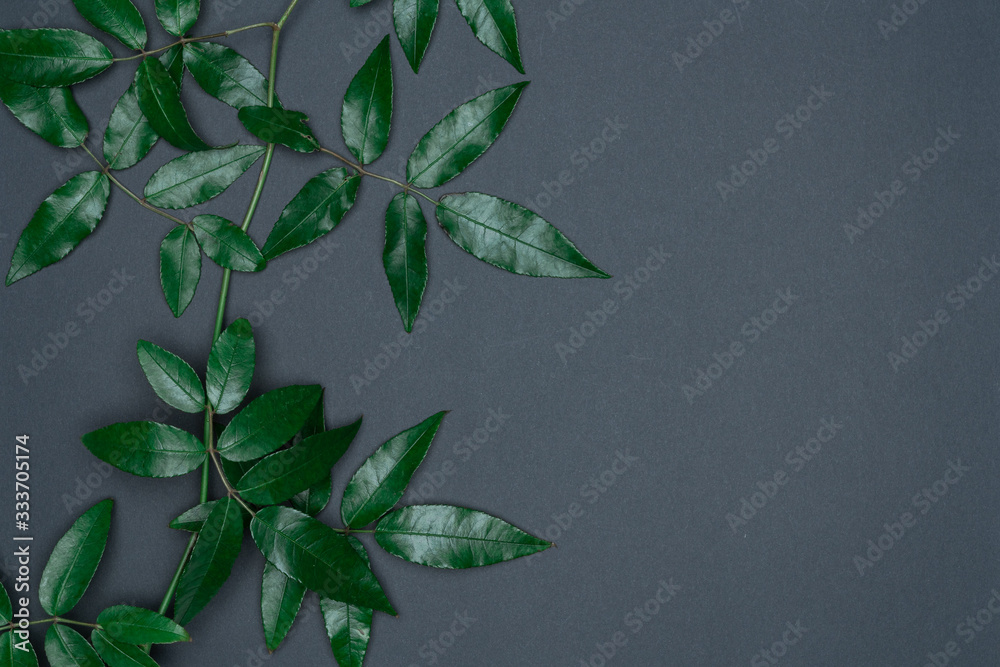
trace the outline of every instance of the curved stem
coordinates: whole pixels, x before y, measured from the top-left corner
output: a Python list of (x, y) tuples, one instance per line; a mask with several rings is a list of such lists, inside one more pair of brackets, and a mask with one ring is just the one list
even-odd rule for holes
[(332, 156), (363, 175), (394, 184), (399, 187), (405, 192), (415, 194), (434, 204), (439, 202), (423, 192), (409, 184), (369, 171), (362, 166), (335, 152), (326, 148), (320, 147), (320, 151)]
[(150, 204), (143, 198), (141, 198), (130, 189), (119, 181), (111, 172), (110, 167), (104, 164), (85, 144), (81, 144), (81, 148), (90, 156), (114, 185), (120, 189), (136, 202), (145, 208), (180, 225), (188, 225), (188, 223)]
[(143, 50), (137, 55), (125, 57), (113, 58), (113, 62), (121, 62), (134, 60), (147, 57), (170, 49), (178, 45), (182, 45), (188, 43), (204, 41), (219, 38), (224, 38), (245, 31), (257, 28), (267, 27), (273, 30), (277, 24), (267, 22), (250, 25), (222, 32), (201, 36), (181, 38), (180, 40), (159, 48), (147, 51)]

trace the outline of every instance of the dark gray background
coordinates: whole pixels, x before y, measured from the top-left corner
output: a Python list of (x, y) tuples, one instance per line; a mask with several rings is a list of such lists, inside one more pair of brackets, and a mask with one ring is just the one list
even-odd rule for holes
[[(336, 492), (378, 443), (440, 409), (452, 409), (422, 470), (432, 474), (452, 460), (455, 473), (427, 499), (485, 509), (531, 531), (558, 533), (558, 547), (530, 560), (458, 574), (412, 566), (376, 550), (373, 565), (401, 616), (378, 616), (368, 658), (375, 665), (479, 665), (600, 665), (598, 645), (626, 635), (609, 665), (756, 665), (791, 623), (806, 628), (780, 665), (920, 665), (955, 641), (960, 665), (995, 665), (1000, 621), (969, 634), (958, 626), (999, 591), (996, 330), (1000, 281), (990, 281), (959, 310), (947, 295), (997, 252), (997, 5), (989, 0), (929, 1), (885, 39), (877, 23), (892, 17), (892, 1), (740, 3), (739, 18), (680, 71), (673, 58), (728, 6), (725, 2), (547, 0), (516, 3), (523, 55), (531, 84), (500, 141), (446, 190), (482, 190), (534, 207), (615, 278), (609, 281), (536, 280), (503, 273), (465, 254), (432, 226), (428, 301), (454, 282), (466, 288), (371, 385), (355, 391), (351, 382), (402, 330), (381, 266), (382, 218), (392, 188), (367, 181), (352, 213), (330, 237), (338, 246), (295, 291), (283, 279), (313, 251), (288, 254), (259, 276), (235, 275), (228, 316), (250, 316), (275, 288), (286, 298), (256, 330), (259, 359), (253, 394), (290, 383), (323, 383), (331, 425), (366, 416), (360, 436), (334, 474)], [(220, 272), (207, 264), (197, 298), (180, 321), (173, 320), (160, 295), (156, 248), (169, 226), (115, 191), (109, 213), (94, 237), (61, 263), (3, 291), (3, 439), (27, 431), (33, 447), (34, 576), (73, 517), (101, 497), (116, 498), (112, 537), (102, 569), (75, 617), (91, 620), (105, 605), (124, 602), (157, 607), (187, 538), (165, 524), (195, 502), (198, 479), (145, 481), (117, 471), (102, 479), (78, 436), (114, 421), (153, 418), (157, 405), (134, 357), (135, 340), (148, 338), (202, 366), (206, 360)], [(350, 11), (346, 2), (303, 1), (284, 34), (277, 87), (285, 107), (307, 111), (323, 144), (338, 148), (342, 92), (374, 42), (349, 61), (342, 49), (368, 21), (378, 39), (391, 28), (377, 19), (389, 1)], [(394, 39), (395, 115), (389, 149), (376, 168), (393, 172), (420, 136), (450, 109), (484, 90), (523, 79), (474, 39), (452, 2), (446, 1), (420, 76), (412, 75)], [(156, 650), (162, 665), (259, 666), (263, 649), (259, 607), (260, 557), (248, 540), (231, 581), (190, 627), (194, 644)], [(88, 163), (83, 153), (50, 147), (2, 113), (4, 257), (42, 198)], [(259, 243), (297, 188), (332, 162), (279, 150), (252, 233)], [(681, 391), (725, 349), (788, 288), (798, 300), (693, 403)], [(319, 616), (308, 612), (267, 665), (333, 665)], [(185, 95), (197, 129), (215, 145), (248, 138), (229, 108), (205, 96), (188, 76)], [(76, 89), (99, 148), (104, 121), (134, 71), (125, 64)], [(207, 2), (196, 35), (276, 18), (284, 3)], [(557, 198), (535, 199), (616, 117), (628, 127)], [(715, 184), (771, 137), (779, 147), (746, 185), (722, 201)], [(907, 191), (865, 234), (850, 241), (843, 228), (899, 177)], [(39, 376), (22, 382), (17, 369), (71, 321), (83, 329)], [(887, 357), (941, 308), (950, 318), (911, 361), (894, 370)], [(746, 525), (731, 530), (726, 517), (781, 469), (789, 480)], [(861, 577), (854, 560), (906, 511), (917, 522)], [(961, 136), (916, 183), (907, 179), (902, 165), (933, 144), (939, 127)], [(562, 359), (557, 350), (609, 298), (620, 308), (577, 352)], [(830, 417), (843, 428), (800, 471), (784, 460)], [(117, 268), (136, 280), (88, 324), (77, 305), (99, 295)], [(775, 124), (806, 102), (814, 85), (834, 94), (790, 139)], [(970, 468), (925, 515), (912, 499), (944, 476), (950, 460)], [(452, 448), (484, 425), (491, 409), (511, 416), (467, 462)], [(250, 175), (203, 209), (238, 220), (254, 181)], [(584, 486), (610, 468), (618, 450), (639, 459), (604, 492), (585, 496)], [(655, 596), (662, 580), (681, 590), (638, 630), (629, 613)], [(162, 142), (151, 157), (122, 176), (135, 190), (176, 151)], [(269, 39), (263, 30), (226, 41), (265, 68)], [(448, 631), (457, 612), (477, 620), (442, 654), (429, 645)], [(0, 24), (17, 28), (44, 3), (3, 3)], [(53, 26), (85, 27), (71, 6), (57, 0)], [(665, 267), (639, 274), (652, 247), (670, 255)], [(552, 525), (575, 502), (584, 510), (565, 531)], [(0, 507), (13, 503), (10, 474), (0, 476)], [(198, 418), (171, 415), (170, 423), (198, 429)], [(645, 281), (625, 299), (626, 278)], [(68, 511), (66, 497), (92, 495)]]

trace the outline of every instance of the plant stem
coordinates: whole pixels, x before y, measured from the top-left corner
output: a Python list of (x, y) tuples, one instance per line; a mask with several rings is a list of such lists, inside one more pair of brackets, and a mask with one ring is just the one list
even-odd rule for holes
[(119, 181), (111, 172), (110, 167), (102, 162), (85, 144), (81, 144), (81, 148), (94, 160), (97, 165), (101, 167), (101, 171), (109, 178), (112, 183), (140, 205), (149, 210), (178, 224), (188, 226), (188, 223), (150, 204), (143, 198), (141, 198), (130, 189)]
[[(218, 35), (223, 36), (254, 27), (268, 26), (272, 28), (272, 44), (269, 71), (267, 107), (273, 107), (275, 96), (275, 83), (278, 49), (281, 31), (299, 0), (292, 0), (279, 21), (274, 24), (257, 24)], [(215, 462), (223, 479), (231, 494), (235, 493), (229, 485), (219, 463), (214, 459), (214, 445), (212, 433), (212, 409), (206, 405), (205, 421), (206, 443), (209, 453), (209, 459), (203, 464), (199, 501), (204, 504), (208, 498), (211, 464)], [(268, 144), (263, 165), (252, 198), (241, 227), (244, 232), (248, 229), (258, 206), (270, 168), (275, 148), (274, 144)], [(173, 578), (161, 603), (159, 613), (165, 614), (179, 582), (183, 571), (192, 553), (197, 537), (197, 532), (190, 539)], [(212, 340), (213, 345), (222, 331), (231, 276), (229, 268), (224, 270)], [(249, 512), (254, 513), (238, 496), (234, 496)], [(198, 41), (193, 38), (186, 41)]]
[(245, 31), (257, 28), (267, 27), (273, 30), (277, 24), (266, 22), (249, 25), (230, 30), (203, 36), (189, 37), (183, 38), (166, 46), (148, 51), (143, 50), (138, 54), (133, 56), (114, 58), (113, 61), (118, 62), (129, 61), (147, 57), (170, 49), (178, 45), (182, 45), (188, 43), (204, 41), (219, 38), (224, 38)]
[(420, 190), (411, 185), (367, 170), (362, 166), (331, 150), (321, 147), (320, 151), (332, 156), (363, 175), (394, 184), (402, 189), (404, 192), (417, 194), (433, 204), (437, 204), (438, 201), (427, 195)]

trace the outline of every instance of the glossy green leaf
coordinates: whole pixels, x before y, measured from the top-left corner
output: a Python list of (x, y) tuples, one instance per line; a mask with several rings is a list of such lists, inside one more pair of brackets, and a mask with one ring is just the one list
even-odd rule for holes
[(427, 223), (418, 201), (411, 194), (400, 192), (392, 199), (386, 212), (386, 228), (383, 261), (386, 275), (397, 307), (407, 332), (411, 332), (418, 313), (428, 278), (428, 268), (425, 247)]
[(212, 215), (199, 215), (192, 220), (195, 236), (206, 255), (222, 267), (237, 271), (253, 272), (262, 270), (266, 264), (262, 254), (248, 234), (235, 224), (221, 217)]
[(255, 364), (255, 343), (251, 326), (246, 319), (240, 318), (227, 327), (213, 344), (208, 361), (206, 376), (207, 398), (217, 414), (226, 414), (238, 407), (245, 397), (252, 380)]
[(178, 428), (156, 422), (140, 422), (117, 423), (84, 435), (83, 444), (98, 458), (122, 470), (138, 476), (162, 478), (183, 475), (199, 467), (205, 460), (207, 453), (205, 447), (197, 437)]
[(393, 5), (394, 22), (395, 30), (401, 46), (414, 72), (417, 73), (431, 38), (439, 12), (440, 0), (394, 0)]
[(266, 560), (262, 579), (261, 600), (262, 621), (267, 649), (272, 653), (278, 648), (292, 626), (301, 606), (307, 588), (299, 582), (288, 577)]
[(362, 165), (375, 161), (385, 149), (389, 138), (393, 103), (393, 86), (390, 45), (387, 35), (374, 50), (351, 82), (346, 92), (342, 108), (341, 120), (342, 132), (347, 146)]
[(85, 116), (68, 88), (39, 88), (16, 82), (8, 79), (0, 78), (0, 98), (21, 123), (47, 141), (58, 147), (73, 148), (81, 145), (89, 132), (89, 126)]
[(91, 171), (75, 176), (44, 200), (22, 233), (15, 248), (6, 282), (8, 286), (63, 258), (94, 230), (103, 216), (110, 194), (109, 178), (99, 172)]
[(4, 632), (0, 637), (0, 667), (38, 667), (38, 661), (32, 645), (26, 641), (22, 644), (27, 647), (25, 651), (18, 648), (22, 643), (20, 639), (15, 639), (11, 632)]
[(376, 529), (376, 540), (386, 551), (407, 561), (432, 567), (454, 569), (484, 566), (510, 560), (542, 551), (552, 546), (549, 542), (532, 536), (498, 518), (479, 511), (444, 505), (416, 505), (402, 508), (389, 514), (381, 520)]
[(74, 4), (83, 17), (97, 28), (106, 32), (114, 37), (131, 49), (140, 50), (145, 47), (147, 40), (147, 31), (141, 15), (135, 6), (130, 0), (73, 0)]
[(361, 418), (351, 425), (317, 434), (309, 437), (288, 449), (284, 449), (267, 456), (243, 476), (236, 488), (244, 499), (258, 505), (276, 504), (288, 500), (293, 496), (330, 477), (330, 470), (347, 450), (361, 426)]
[(13, 611), (10, 599), (5, 587), (0, 582), (0, 625), (5, 625), (9, 623), (13, 617)]
[(198, 19), (200, 8), (200, 0), (155, 0), (155, 8), (158, 19), (166, 32), (177, 37), (181, 37), (191, 29)]
[(103, 610), (97, 617), (97, 623), (103, 627), (105, 633), (111, 638), (117, 641), (137, 645), (146, 644), (186, 642), (191, 640), (190, 636), (179, 624), (152, 610), (126, 605), (117, 605)]
[(231, 185), (265, 153), (264, 147), (252, 145), (237, 145), (227, 148), (192, 152), (174, 159), (156, 171), (146, 184), (144, 192), (147, 202), (157, 207), (171, 209), (183, 209), (203, 203), (219, 195)]
[[(235, 486), (242, 478), (260, 459), (252, 459), (248, 461), (232, 461), (228, 459), (222, 458), (221, 463), (226, 476), (231, 485)], [(222, 431), (224, 427), (218, 426), (218, 432)]]
[(44, 646), (46, 657), (52, 667), (104, 667), (104, 663), (94, 649), (85, 638), (76, 631), (66, 625), (57, 623), (50, 626), (46, 633)]
[(94, 647), (100, 656), (109, 667), (158, 667), (157, 663), (137, 646), (117, 641), (108, 636), (103, 630), (94, 630), (90, 637)]
[(283, 573), (326, 597), (392, 614), (395, 612), (375, 577), (363, 559), (355, 552), (347, 538), (319, 521), (291, 508), (280, 506), (271, 506), (260, 510), (251, 522), (251, 532), (258, 547), (267, 560)]
[(350, 7), (358, 7), (363, 6), (373, 1), (371, 0), (350, 0)]
[[(290, 500), (292, 506), (302, 512), (311, 516), (316, 516), (327, 506), (332, 496), (332, 483), (331, 478), (328, 473), (322, 480), (309, 488), (294, 495)], [(322, 433), (326, 430), (323, 399), (321, 398), (300, 431), (292, 440), (292, 446), (297, 445), (307, 438)]]
[(85, 593), (101, 561), (109, 533), (113, 500), (107, 499), (97, 503), (78, 518), (56, 544), (43, 571), (38, 587), (38, 599), (44, 610), (52, 615), (63, 615), (72, 610)]
[(421, 139), (410, 156), (407, 165), (407, 177), (409, 182), (418, 187), (429, 188), (440, 186), (458, 175), (489, 148), (499, 136), (513, 111), (528, 82), (524, 82), (490, 91), (460, 106), (451, 112)]
[(218, 501), (214, 500), (197, 505), (186, 511), (169, 523), (169, 527), (176, 530), (182, 530), (190, 532), (199, 532)]
[[(320, 598), (320, 608), (324, 619), (324, 623), (335, 658), (340, 667), (362, 667), (365, 655), (370, 638), (373, 614), (373, 610), (326, 598)], [(368, 563), (368, 556), (362, 544), (355, 537), (348, 537), (348, 541), (358, 554)]]
[(323, 393), (319, 385), (294, 385), (271, 391), (255, 399), (234, 417), (218, 439), (217, 448), (221, 455), (233, 461), (245, 461), (266, 456), (290, 440), (301, 428)]
[(101, 42), (86, 34), (75, 30), (61, 29), (18, 29), (14, 30), (0, 30), (0, 76), (25, 84), (42, 87), (65, 87), (88, 79), (107, 69), (113, 62), (111, 53)]
[(273, 107), (255, 105), (240, 108), (238, 115), (241, 122), (254, 135), (267, 143), (281, 144), (299, 152), (309, 153), (318, 149), (319, 145), (306, 123), (308, 118), (304, 113)]
[(452, 240), (463, 249), (482, 260), (513, 273), (541, 277), (576, 278), (610, 278), (608, 274), (601, 270), (580, 253), (572, 243), (557, 229), (538, 215), (514, 203), (481, 193), (464, 193), (442, 197), (436, 209), (438, 221)]
[(268, 237), (262, 250), (264, 257), (269, 261), (286, 252), (307, 245), (332, 230), (343, 218), (353, 205), (357, 195), (360, 179), (358, 175), (348, 176), (346, 169), (337, 167), (324, 171), (309, 181), (284, 209)]
[(518, 38), (514, 8), (509, 0), (457, 0), (458, 7), (476, 36), (483, 44), (506, 60), (522, 74), (524, 74), (518, 43)]
[(140, 109), (154, 130), (175, 147), (188, 151), (206, 150), (211, 147), (194, 132), (180, 98), (180, 88), (171, 74), (159, 60), (147, 57), (140, 65), (136, 75), (137, 94)]
[(178, 225), (164, 238), (160, 248), (160, 276), (162, 290), (168, 305), (176, 318), (180, 317), (193, 299), (200, 279), (201, 271), (201, 253), (194, 234), (187, 226)]
[(242, 511), (237, 501), (229, 497), (224, 497), (216, 502), (198, 533), (198, 537), (190, 559), (184, 570), (177, 588), (174, 609), (175, 620), (186, 625), (215, 595), (228, 578), (241, 549), (244, 526)]
[(133, 82), (123, 95), (119, 99), (113, 111), (104, 135), (104, 158), (111, 169), (125, 169), (136, 164), (145, 157), (158, 140), (159, 136), (146, 119), (139, 107), (137, 92), (137, 85)]
[(394, 506), (403, 496), (412, 476), (425, 457), (446, 412), (439, 412), (417, 425), (398, 434), (379, 447), (362, 465), (354, 475), (346, 487), (341, 506), (341, 518), (348, 528), (361, 528), (377, 520)]
[(179, 90), (183, 88), (184, 58), (184, 53), (186, 49), (183, 45), (178, 44), (171, 47), (162, 53), (158, 59), (167, 71)]
[(246, 106), (267, 106), (268, 90), (268, 82), (264, 75), (245, 58), (231, 48), (212, 42), (194, 42), (188, 44), (184, 50), (184, 61), (188, 69), (204, 91), (238, 110)]
[(137, 342), (137, 353), (139, 361), (147, 379), (157, 395), (164, 401), (171, 406), (188, 413), (198, 413), (204, 411), (206, 404), (205, 392), (199, 377), (187, 362), (170, 352), (147, 341), (141, 340)]

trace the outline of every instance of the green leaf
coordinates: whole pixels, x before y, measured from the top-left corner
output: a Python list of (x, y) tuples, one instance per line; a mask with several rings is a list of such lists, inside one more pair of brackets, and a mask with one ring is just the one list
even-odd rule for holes
[(84, 435), (83, 444), (98, 458), (136, 476), (162, 478), (183, 475), (199, 467), (205, 460), (207, 453), (204, 445), (197, 437), (178, 428), (156, 422), (143, 422), (139, 421), (114, 424)]
[(160, 248), (160, 271), (161, 287), (168, 305), (176, 318), (180, 317), (193, 299), (200, 279), (201, 269), (201, 253), (194, 234), (187, 226), (178, 225), (164, 238)]
[(386, 442), (367, 459), (354, 475), (346, 487), (341, 506), (341, 517), (348, 528), (361, 528), (377, 520), (388, 511), (401, 499), (412, 476), (425, 457), (446, 412), (439, 412), (417, 425), (398, 434)]
[(371, 2), (373, 0), (350, 0), (350, 7), (358, 7), (363, 6)]
[(91, 640), (95, 649), (109, 667), (158, 667), (157, 663), (144, 652), (139, 647), (114, 640), (101, 630), (94, 630), (91, 635)]
[(375, 577), (365, 562), (355, 551), (345, 537), (319, 521), (288, 507), (271, 506), (260, 510), (251, 522), (251, 532), (258, 547), (267, 560), (283, 573), (326, 597), (392, 614), (395, 612)]
[(217, 448), (221, 455), (233, 461), (245, 461), (266, 456), (288, 441), (298, 432), (321, 397), (323, 391), (319, 385), (294, 385), (271, 391), (255, 399), (234, 417), (218, 439)]
[(117, 641), (130, 644), (161, 644), (191, 641), (191, 637), (183, 628), (172, 620), (154, 611), (133, 606), (117, 605), (104, 610), (97, 616), (97, 623), (101, 625), (108, 636)]
[(11, 622), (13, 612), (10, 599), (5, 587), (0, 582), (0, 625), (5, 625)]
[(212, 599), (231, 574), (232, 568), (241, 550), (244, 526), (242, 511), (237, 501), (229, 497), (225, 497), (215, 502), (199, 533), (194, 549), (181, 577), (175, 597), (174, 614), (178, 623), (187, 624)]
[(579, 252), (573, 244), (556, 228), (536, 214), (514, 203), (488, 195), (475, 192), (444, 196), (436, 208), (437, 218), (449, 237), (464, 250), (484, 261), (513, 273), (539, 277), (578, 278), (610, 278), (608, 274), (598, 268)]
[(318, 149), (319, 145), (306, 123), (308, 118), (304, 113), (273, 107), (256, 105), (239, 108), (238, 116), (243, 125), (255, 136), (268, 143), (281, 144), (299, 152), (308, 153)]
[(130, 0), (73, 0), (75, 6), (82, 16), (95, 27), (106, 32), (114, 37), (131, 49), (140, 50), (145, 47), (147, 40), (147, 31), (141, 15), (137, 9)]
[(32, 645), (26, 641), (27, 650), (21, 650), (17, 648), (13, 636), (12, 632), (4, 632), (0, 637), (0, 667), (38, 667), (38, 661)]
[(345, 143), (362, 165), (375, 161), (385, 149), (389, 138), (393, 101), (393, 85), (389, 36), (386, 36), (374, 50), (349, 85), (343, 102), (341, 124)]
[(248, 234), (235, 224), (221, 217), (212, 215), (201, 215), (194, 218), (192, 222), (195, 236), (206, 255), (222, 267), (237, 271), (253, 272), (262, 270), (266, 263), (260, 251)]
[(483, 44), (506, 60), (522, 74), (524, 74), (518, 43), (518, 37), (514, 10), (510, 0), (457, 0), (458, 7), (476, 36)]
[(43, 571), (38, 588), (39, 601), (44, 610), (52, 615), (64, 615), (76, 605), (85, 593), (101, 561), (109, 533), (113, 500), (107, 499), (96, 504), (79, 517), (56, 544)]
[(274, 652), (278, 648), (292, 626), (300, 608), (307, 588), (300, 583), (288, 577), (266, 560), (262, 579), (261, 600), (262, 619), (266, 645), (269, 652)]
[[(326, 629), (336, 661), (340, 667), (362, 667), (365, 655), (370, 638), (373, 612), (369, 609), (322, 597), (320, 605)], [(356, 538), (348, 537), (348, 541), (358, 554), (368, 563), (368, 557), (363, 546)]]
[(111, 192), (108, 177), (95, 170), (76, 175), (44, 200), (22, 233), (15, 248), (10, 269), (5, 280), (8, 286), (63, 258), (94, 230), (103, 216)]
[(25, 84), (41, 87), (64, 87), (84, 81), (102, 72), (112, 64), (112, 54), (101, 42), (86, 34), (75, 30), (61, 29), (19, 29), (15, 30), (0, 30), (0, 76)]
[(38, 88), (6, 79), (0, 77), (0, 98), (21, 123), (47, 141), (58, 147), (71, 148), (80, 146), (86, 138), (89, 128), (86, 118), (68, 88)]
[(180, 89), (171, 74), (158, 59), (147, 58), (140, 64), (135, 79), (140, 109), (154, 130), (175, 147), (188, 151), (206, 150), (211, 147), (199, 137), (191, 126), (180, 97)]
[[(223, 470), (227, 478), (231, 485), (237, 484), (242, 478), (260, 459), (252, 459), (248, 461), (230, 461), (229, 459), (221, 458), (221, 462)], [(221, 426), (218, 426), (219, 432), (223, 430)]]
[(377, 526), (375, 536), (380, 546), (388, 552), (407, 561), (432, 567), (454, 569), (484, 566), (510, 560), (542, 551), (553, 545), (549, 542), (532, 536), (498, 518), (479, 511), (444, 505), (420, 505), (406, 507), (388, 514)]
[(253, 145), (237, 145), (227, 148), (192, 152), (173, 159), (155, 172), (145, 186), (144, 194), (148, 203), (158, 207), (170, 209), (183, 209), (203, 203), (219, 195), (229, 187), (265, 153), (265, 147)]
[(184, 52), (184, 63), (204, 91), (238, 110), (246, 106), (267, 106), (268, 90), (268, 80), (248, 60), (232, 49), (223, 45), (211, 42), (194, 42), (186, 45)]
[(170, 522), (169, 527), (173, 529), (191, 532), (199, 532), (218, 501), (212, 500), (198, 505), (186, 511)]
[(276, 504), (288, 500), (293, 496), (330, 477), (330, 470), (346, 451), (359, 430), (362, 419), (350, 425), (310, 436), (288, 449), (284, 449), (267, 456), (243, 476), (236, 488), (244, 499), (258, 505)]
[(174, 36), (181, 37), (191, 29), (198, 19), (200, 8), (200, 0), (155, 0), (155, 8), (157, 16), (165, 31)]
[(348, 176), (346, 169), (337, 167), (327, 170), (312, 178), (306, 184), (284, 209), (268, 237), (262, 250), (264, 257), (269, 261), (286, 252), (307, 245), (329, 232), (339, 223), (354, 204), (360, 182), (359, 175)]
[(183, 88), (184, 59), (183, 57), (185, 49), (183, 45), (178, 44), (171, 47), (164, 52), (158, 59), (167, 71), (179, 90)]
[[(290, 499), (292, 506), (302, 512), (311, 516), (316, 516), (327, 506), (332, 496), (332, 483), (329, 473), (322, 480), (309, 488), (297, 494)], [(307, 438), (322, 433), (326, 430), (324, 410), (324, 402), (321, 398), (300, 431), (292, 440), (292, 446), (297, 445)]]
[(63, 624), (57, 623), (50, 626), (46, 634), (44, 646), (46, 656), (52, 667), (104, 667), (104, 663), (86, 639), (76, 631)]
[(113, 111), (104, 135), (104, 158), (111, 169), (125, 169), (136, 164), (145, 157), (158, 140), (159, 136), (146, 119), (139, 107), (137, 92), (137, 85), (133, 82), (120, 98)]
[(240, 318), (227, 327), (213, 344), (208, 361), (206, 376), (207, 398), (217, 414), (226, 414), (238, 407), (246, 395), (251, 383), (255, 365), (255, 344), (251, 326), (246, 319)]
[(421, 139), (410, 156), (407, 165), (407, 177), (410, 183), (420, 188), (431, 188), (440, 186), (458, 175), (489, 148), (498, 138), (528, 83), (523, 82), (490, 91), (460, 106), (451, 112)]
[(413, 71), (417, 73), (431, 38), (439, 12), (440, 0), (394, 0), (393, 7), (395, 30), (401, 46)]
[(195, 371), (181, 358), (147, 341), (141, 340), (137, 342), (137, 353), (139, 361), (147, 379), (157, 395), (169, 405), (182, 411), (190, 413), (198, 413), (204, 411), (206, 404), (205, 393), (201, 382)]
[(383, 261), (386, 275), (397, 307), (407, 332), (411, 332), (418, 313), (428, 278), (428, 268), (425, 247), (427, 223), (418, 201), (411, 195), (402, 191), (392, 199), (386, 212), (386, 228)]

